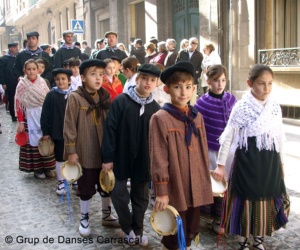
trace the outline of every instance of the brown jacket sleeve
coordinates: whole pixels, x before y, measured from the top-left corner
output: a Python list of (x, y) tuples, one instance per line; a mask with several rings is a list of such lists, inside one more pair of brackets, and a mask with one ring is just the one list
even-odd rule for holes
[(166, 127), (160, 116), (154, 114), (151, 119), (150, 122), (150, 163), (152, 179), (156, 196), (161, 196), (169, 194), (168, 187), (169, 178), (168, 143), (167, 136), (168, 132)]
[(65, 113), (64, 128), (64, 133), (63, 133), (65, 145), (65, 154), (68, 155), (74, 153), (76, 153), (77, 130), (77, 123), (79, 111), (79, 103), (76, 99), (76, 93), (72, 92), (68, 97), (68, 99)]

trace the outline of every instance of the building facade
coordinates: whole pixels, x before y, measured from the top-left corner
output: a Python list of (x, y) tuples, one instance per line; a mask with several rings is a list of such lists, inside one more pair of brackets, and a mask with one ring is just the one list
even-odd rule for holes
[(248, 88), (246, 82), (249, 70), (254, 63), (265, 63), (271, 66), (275, 73), (274, 93), (284, 110), (293, 110), (294, 115), (286, 114), (294, 118), (300, 118), (300, 102), (298, 97), (300, 92), (300, 0), (81, 0), (67, 0), (63, 1), (55, 0), (0, 0), (1, 7), (0, 20), (0, 45), (2, 50), (10, 40), (17, 39), (21, 42), (25, 37), (26, 32), (35, 30), (40, 33), (40, 43), (48, 43), (57, 47), (62, 39), (61, 35), (64, 30), (71, 29), (71, 19), (85, 20), (84, 34), (75, 35), (78, 41), (87, 40), (90, 46), (94, 47), (95, 39), (102, 38), (107, 30), (118, 31), (118, 40), (127, 45), (130, 37), (140, 38), (146, 42), (154, 35), (160, 41), (170, 38), (175, 38), (179, 45), (181, 39), (196, 36), (199, 40), (198, 50), (202, 51), (204, 44), (209, 42), (213, 43), (229, 73), (229, 89), (239, 98)]

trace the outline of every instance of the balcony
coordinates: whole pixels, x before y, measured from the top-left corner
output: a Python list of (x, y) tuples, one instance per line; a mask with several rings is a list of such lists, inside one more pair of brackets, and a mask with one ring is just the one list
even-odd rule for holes
[(286, 118), (294, 120), (300, 120), (300, 98), (299, 100), (300, 92), (300, 47), (296, 47), (294, 48), (268, 49), (266, 50), (258, 50), (258, 63), (263, 64), (268, 66), (273, 69), (274, 75), (274, 83), (272, 91), (273, 95), (280, 104), (282, 109), (283, 118)]
[(258, 61), (260, 64), (264, 64), (270, 66), (274, 72), (282, 73), (299, 72), (300, 72), (300, 47), (297, 47), (293, 48), (286, 48), (274, 49), (258, 50)]

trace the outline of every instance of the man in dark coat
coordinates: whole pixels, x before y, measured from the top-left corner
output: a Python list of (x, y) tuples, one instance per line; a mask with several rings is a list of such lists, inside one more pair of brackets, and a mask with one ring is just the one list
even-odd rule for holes
[(52, 62), (51, 58), (48, 53), (44, 52), (38, 45), (39, 40), (39, 33), (35, 31), (33, 32), (29, 32), (25, 35), (27, 35), (27, 47), (21, 52), (17, 55), (14, 66), (14, 73), (16, 77), (17, 80), (19, 77), (24, 75), (23, 70), (25, 62), (30, 59), (35, 59), (40, 58), (47, 62), (48, 67), (45, 70), (41, 76), (46, 79), (47, 79), (51, 84), (53, 80), (52, 71), (53, 67), (51, 62)]
[(202, 71), (201, 66), (203, 58), (203, 57), (202, 53), (197, 50), (198, 43), (198, 39), (195, 37), (193, 37), (189, 39), (189, 44), (188, 48), (180, 51), (176, 60), (176, 63), (180, 61), (189, 61), (193, 64), (195, 71), (195, 73), (194, 84), (198, 85), (199, 84), (198, 79), (200, 76)]
[(116, 45), (117, 45), (117, 33), (112, 31), (109, 31), (105, 33), (105, 37), (107, 40), (107, 44), (104, 49), (100, 50), (97, 54), (96, 59), (105, 60), (103, 59), (114, 57), (112, 56), (120, 58), (121, 61), (127, 57), (126, 53), (118, 48)]
[(130, 51), (130, 56), (134, 56), (135, 57), (139, 60), (140, 64), (144, 64), (145, 62), (145, 55), (146, 57), (145, 47), (144, 47), (141, 39), (139, 38), (137, 39), (135, 39), (134, 44), (134, 49)]
[(61, 46), (57, 51), (54, 58), (54, 68), (62, 68), (63, 66), (63, 62), (71, 58), (75, 58), (80, 59), (81, 57), (81, 50), (77, 48), (73, 42), (74, 32), (69, 30), (63, 32), (63, 36), (64, 42)]
[(2, 84), (4, 91), (5, 89), (6, 100), (9, 104), (8, 106), (11, 117), (13, 122), (17, 121), (17, 119), (15, 115), (14, 106), (14, 99), (16, 88), (18, 82), (16, 77), (14, 76), (13, 67), (15, 63), (16, 57), (18, 53), (18, 43), (9, 43), (8, 46), (8, 53), (2, 57), (0, 59), (0, 84)]

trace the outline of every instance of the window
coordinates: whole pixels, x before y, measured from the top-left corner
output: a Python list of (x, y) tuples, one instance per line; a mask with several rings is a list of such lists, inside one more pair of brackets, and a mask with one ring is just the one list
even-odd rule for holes
[(300, 0), (275, 0), (275, 11), (276, 15), (275, 19), (276, 21), (275, 25), (276, 43), (276, 48), (285, 48), (300, 47), (300, 30), (299, 32), (300, 26), (299, 24), (300, 20)]

